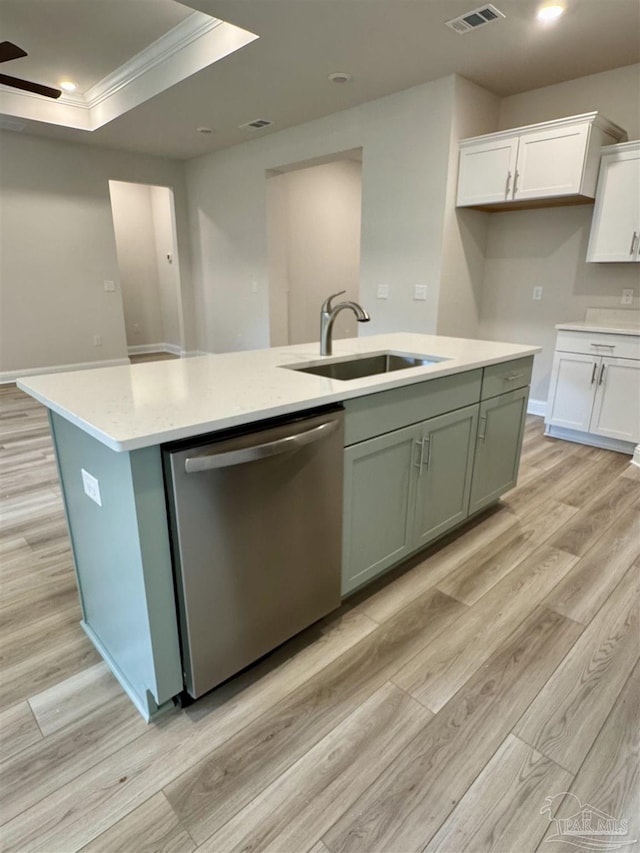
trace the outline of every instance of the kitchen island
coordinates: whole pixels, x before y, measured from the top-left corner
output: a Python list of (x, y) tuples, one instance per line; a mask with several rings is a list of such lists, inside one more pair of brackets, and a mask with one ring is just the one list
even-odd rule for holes
[[(540, 350), (529, 346), (410, 334), (392, 334), (335, 342), (335, 356), (321, 360), (325, 363), (387, 351), (438, 358), (433, 364), (343, 381), (290, 369), (320, 362), (315, 344), (31, 377), (18, 381), (18, 385), (49, 408), (83, 611), (83, 627), (143, 716), (148, 719), (170, 706), (184, 687), (161, 448), (169, 443), (340, 403), (345, 407), (345, 503), (343, 553), (343, 593), (354, 590), (493, 502), (515, 483), (533, 355)], [(391, 493), (391, 486), (405, 489), (399, 498)], [(382, 503), (375, 501), (375, 492), (387, 495)], [(384, 522), (375, 515), (384, 510)]]

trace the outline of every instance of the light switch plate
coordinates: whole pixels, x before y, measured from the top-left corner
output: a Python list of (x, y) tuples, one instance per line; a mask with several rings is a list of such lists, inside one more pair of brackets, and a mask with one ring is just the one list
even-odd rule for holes
[(389, 284), (379, 284), (377, 288), (377, 299), (387, 299), (389, 296)]
[(426, 301), (427, 297), (427, 292), (428, 288), (427, 285), (414, 285), (414, 300), (421, 301)]
[(81, 471), (84, 491), (87, 496), (99, 506), (102, 506), (99, 483), (98, 479), (82, 468)]
[(624, 305), (632, 305), (634, 296), (634, 289), (622, 289), (621, 304)]
[(532, 297), (534, 301), (540, 301), (542, 300), (543, 288), (542, 286), (537, 286), (533, 288), (533, 297)]
[(105, 280), (104, 283), (104, 291), (107, 292), (114, 292), (115, 290), (115, 282), (110, 280)]

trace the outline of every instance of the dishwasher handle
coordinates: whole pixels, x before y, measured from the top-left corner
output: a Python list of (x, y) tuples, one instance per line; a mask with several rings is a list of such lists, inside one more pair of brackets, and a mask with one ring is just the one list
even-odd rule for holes
[(333, 433), (339, 426), (339, 420), (332, 420), (308, 430), (272, 441), (236, 450), (217, 452), (215, 450), (185, 459), (185, 472), (189, 474), (232, 466), (256, 461), (284, 453), (293, 451), (315, 442)]

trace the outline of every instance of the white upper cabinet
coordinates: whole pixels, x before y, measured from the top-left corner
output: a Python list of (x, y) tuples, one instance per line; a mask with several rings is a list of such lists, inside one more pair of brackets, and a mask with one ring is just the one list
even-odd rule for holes
[(588, 262), (636, 262), (640, 260), (640, 140), (604, 148), (603, 152), (587, 256)]
[(601, 147), (624, 137), (623, 130), (595, 112), (464, 140), (459, 142), (459, 164), (457, 206), (467, 206), (490, 210), (499, 210), (557, 204), (584, 203), (594, 198)]

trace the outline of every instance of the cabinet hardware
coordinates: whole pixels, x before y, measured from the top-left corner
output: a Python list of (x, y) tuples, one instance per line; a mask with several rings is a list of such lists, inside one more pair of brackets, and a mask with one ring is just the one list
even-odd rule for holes
[(508, 170), (508, 172), (505, 191), (505, 199), (508, 199), (509, 195), (510, 185), (512, 176), (512, 172)]
[(599, 386), (602, 385), (603, 381), (605, 368), (605, 364), (603, 362), (601, 366), (600, 373), (598, 383)]
[(426, 465), (427, 470), (429, 470), (431, 466), (431, 462), (432, 444), (431, 436), (427, 437), (429, 438), (424, 439), (428, 444), (428, 451)]
[(638, 236), (638, 232), (634, 230), (633, 234), (629, 252), (630, 256), (634, 254), (636, 240)]
[(508, 375), (504, 377), (504, 381), (507, 382), (515, 381), (516, 380), (523, 377), (523, 372), (517, 372)]
[(590, 384), (593, 385), (595, 379), (597, 367), (598, 365), (596, 361), (593, 365), (593, 367)]
[(416, 440), (415, 444), (420, 447), (420, 451), (419, 460), (416, 464), (415, 462), (413, 466), (419, 469), (419, 474), (422, 475), (422, 469), (424, 462), (424, 437), (420, 440)]
[(615, 349), (615, 345), (610, 344), (596, 343), (590, 343), (590, 347), (598, 349), (603, 348), (608, 349), (613, 351)]
[(478, 440), (484, 441), (486, 437), (487, 419), (487, 415), (482, 415), (479, 420)]
[(513, 190), (513, 198), (515, 198), (518, 188), (519, 171), (516, 168), (515, 174)]

